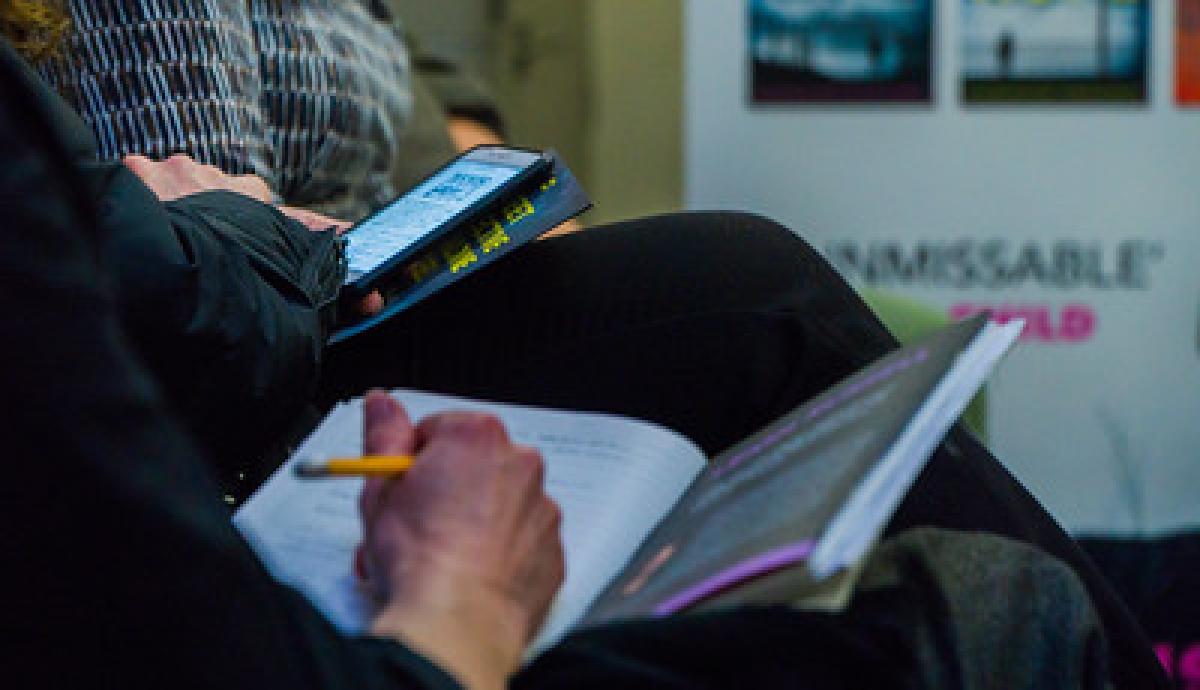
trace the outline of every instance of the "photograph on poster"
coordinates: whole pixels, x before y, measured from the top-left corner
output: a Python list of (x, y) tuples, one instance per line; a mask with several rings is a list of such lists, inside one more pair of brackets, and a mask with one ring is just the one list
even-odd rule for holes
[(1179, 104), (1193, 106), (1200, 105), (1200, 0), (1178, 0), (1176, 20), (1176, 97)]
[(1149, 0), (962, 0), (961, 25), (962, 98), (967, 103), (1078, 102), (1118, 103), (1147, 101), (1150, 16)]
[(930, 102), (932, 96), (931, 71), (932, 0), (748, 0), (749, 18), (748, 46), (751, 77), (751, 101), (762, 103)]

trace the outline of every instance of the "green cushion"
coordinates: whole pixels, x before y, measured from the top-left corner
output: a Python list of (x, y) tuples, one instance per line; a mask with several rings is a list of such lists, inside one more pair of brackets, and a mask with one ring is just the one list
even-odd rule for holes
[[(860, 289), (862, 298), (901, 344), (907, 344), (948, 324), (950, 320), (944, 313), (928, 305), (911, 298), (872, 288)], [(982, 441), (986, 441), (986, 422), (987, 412), (985, 387), (981, 387), (964, 412), (962, 420)]]

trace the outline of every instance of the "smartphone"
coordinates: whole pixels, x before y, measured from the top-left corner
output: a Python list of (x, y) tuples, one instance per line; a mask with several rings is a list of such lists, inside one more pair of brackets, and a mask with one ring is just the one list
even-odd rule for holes
[(502, 146), (484, 145), (467, 151), (434, 173), (408, 192), (351, 228), (345, 235), (348, 270), (344, 291), (350, 297), (359, 297), (388, 283), (394, 271), (432, 242), (456, 229), (499, 200), (518, 192), (551, 171), (551, 158), (543, 152)]

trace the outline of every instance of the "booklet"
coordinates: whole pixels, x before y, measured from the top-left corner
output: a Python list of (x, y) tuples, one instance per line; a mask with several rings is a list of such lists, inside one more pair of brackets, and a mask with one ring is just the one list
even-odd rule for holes
[(452, 232), (412, 258), (402, 269), (410, 282), (402, 291), (386, 295), (386, 306), (382, 311), (368, 318), (343, 326), (332, 333), (328, 342), (333, 345), (365, 332), (455, 282), (496, 261), (510, 252), (591, 208), (591, 201), (569, 169), (553, 151), (548, 151), (553, 164), (550, 174), (529, 192), (497, 200), (457, 231)]
[[(716, 607), (786, 602), (826, 607), (846, 601), (857, 564), (870, 549), (939, 442), (1024, 326), (1019, 321), (999, 326), (979, 316), (947, 327), (924, 340), (891, 353), (710, 461), (684, 436), (654, 424), (618, 416), (498, 404), (405, 390), (395, 391), (414, 419), (449, 409), (483, 410), (500, 416), (514, 441), (538, 447), (545, 458), (547, 492), (562, 508), (567, 577), (530, 654), (546, 647), (573, 629), (620, 619), (663, 616)], [(356, 505), (362, 479), (301, 480), (293, 475), (294, 462), (362, 453), (362, 401), (357, 399), (337, 406), (292, 457), (235, 514), (234, 521), (271, 573), (300, 590), (340, 629), (351, 634), (367, 629), (374, 606), (354, 579), (351, 556), (362, 535)]]

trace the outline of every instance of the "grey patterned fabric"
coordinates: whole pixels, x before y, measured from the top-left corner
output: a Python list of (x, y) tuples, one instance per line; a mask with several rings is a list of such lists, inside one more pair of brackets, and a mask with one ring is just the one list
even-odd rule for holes
[(68, 0), (74, 27), (63, 54), (42, 67), (43, 76), (78, 110), (97, 136), (101, 157), (112, 160), (135, 152), (159, 159), (180, 152), (233, 173), (256, 173), (268, 181), (285, 203), (309, 207), (332, 216), (354, 220), (393, 198), (392, 170), (397, 161), (399, 142), (412, 105), (409, 56), (394, 24), (373, 3), (357, 0)]
[[(868, 557), (855, 596), (889, 601), (909, 655), (918, 660), (913, 687), (976, 690), (1050, 689), (1103, 690), (1111, 688), (1108, 645), (1102, 624), (1086, 587), (1069, 565), (1033, 546), (986, 533), (917, 527), (885, 540)], [(1155, 687), (1154, 679), (1146, 677), (1144, 687)]]

